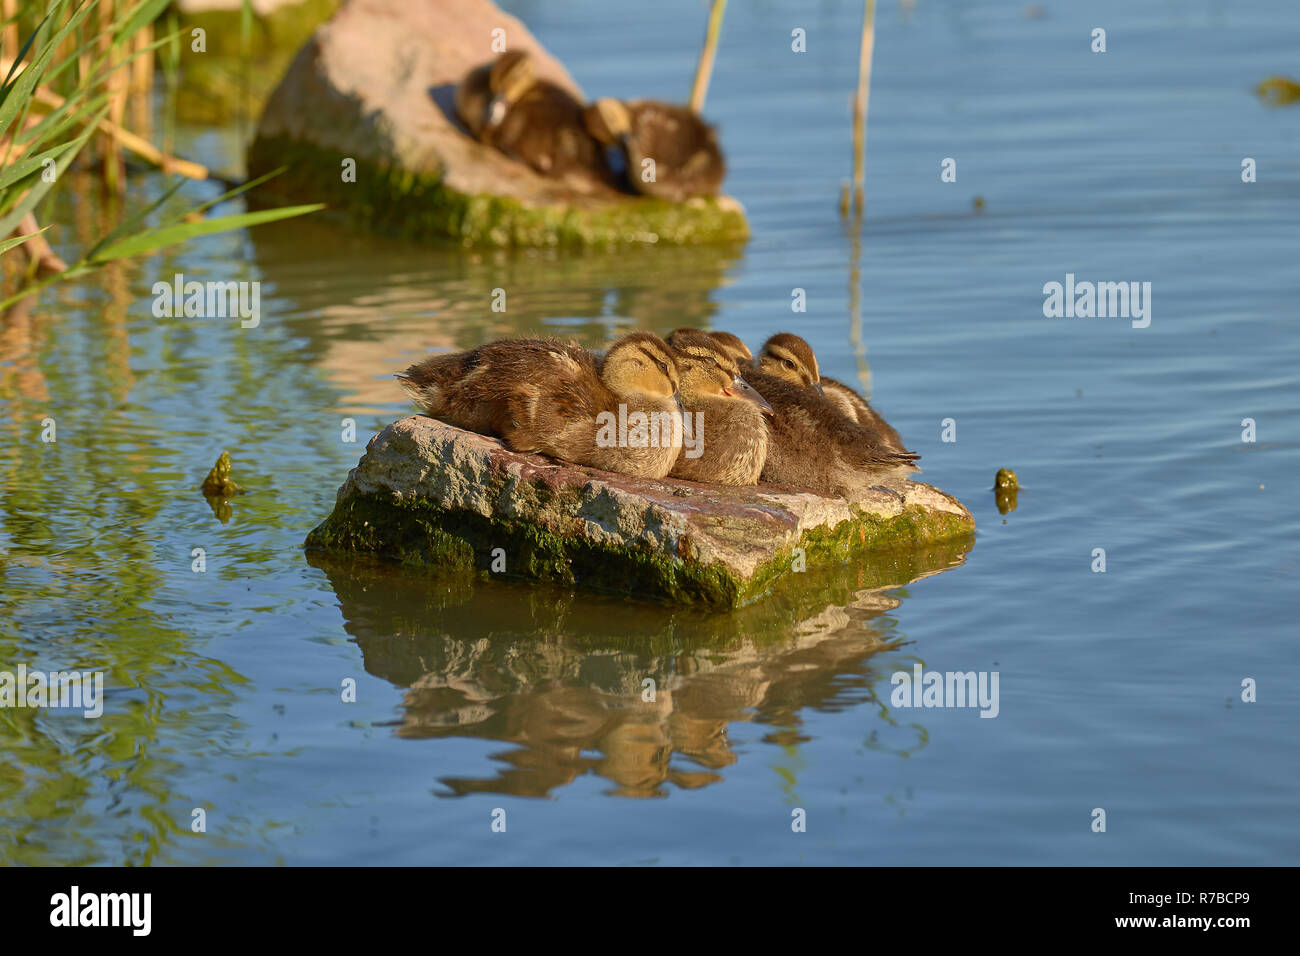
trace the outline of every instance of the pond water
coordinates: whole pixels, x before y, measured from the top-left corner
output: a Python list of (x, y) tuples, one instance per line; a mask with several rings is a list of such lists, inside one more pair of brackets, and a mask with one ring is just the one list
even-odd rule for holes
[[(97, 721), (48, 710), (0, 710), (0, 861), (21, 863), (1294, 864), (1300, 847), (1300, 657), (1296, 650), (1300, 560), (1300, 338), (1297, 334), (1300, 108), (1265, 108), (1252, 90), (1269, 73), (1297, 72), (1300, 7), (1291, 2), (977, 3), (880, 3), (869, 125), (866, 222), (853, 229), (836, 209), (849, 155), (860, 4), (730, 4), (708, 104), (729, 155), (728, 190), (748, 208), (753, 238), (736, 247), (595, 253), (476, 253), (383, 240), (313, 218), (207, 239), (54, 289), (0, 330), (0, 668), (106, 670), (106, 711)], [(301, 550), (370, 435), (409, 410), (390, 374), (431, 349), (469, 346), (504, 334), (564, 333), (592, 346), (638, 326), (662, 333), (687, 323), (731, 330), (754, 345), (781, 328), (809, 338), (827, 375), (862, 384), (923, 460), (924, 478), (965, 501), (977, 519), (975, 543), (809, 573), (808, 581), (731, 615), (709, 615), (507, 583), (450, 584), (388, 568), (328, 563)], [(697, 0), (509, 4), (591, 93), (682, 98), (688, 90), (706, 11)], [(151, 285), (178, 272), (191, 279), (260, 280), (262, 324), (153, 317)], [(1043, 285), (1077, 280), (1151, 282), (1149, 327), (1103, 318), (1045, 318)], [(998, 672), (999, 713), (893, 706), (891, 674), (926, 670)], [(77, 189), (55, 208), (56, 247), (71, 252), (121, 214)], [(222, 169), (241, 167), (236, 124), (227, 129), (181, 128), (180, 152)], [(222, 522), (195, 488), (223, 449), (246, 489)], [(999, 467), (1014, 468), (1023, 487), (1016, 510), (1001, 515), (990, 487)], [(494, 287), (509, 290), (508, 313), (487, 308)], [(1107, 53), (1089, 52), (1093, 27), (1107, 29)], [(640, 700), (645, 677), (660, 681), (655, 704)], [(806, 29), (807, 53), (790, 52), (793, 28)], [(790, 312), (792, 289), (806, 290), (807, 313)], [(1242, 158), (1255, 159), (1259, 181), (1242, 183)], [(39, 440), (45, 417), (57, 421), (57, 443)], [(956, 159), (957, 182), (940, 181), (943, 158)], [(191, 833), (193, 809), (206, 810), (207, 833)], [(357, 702), (339, 700), (344, 679), (357, 681)], [(807, 811), (807, 833), (791, 832), (794, 809)], [(507, 832), (491, 832), (494, 809), (507, 811)], [(347, 417), (357, 421), (357, 443), (340, 440)], [(1243, 679), (1257, 681), (1257, 702), (1242, 701)]]

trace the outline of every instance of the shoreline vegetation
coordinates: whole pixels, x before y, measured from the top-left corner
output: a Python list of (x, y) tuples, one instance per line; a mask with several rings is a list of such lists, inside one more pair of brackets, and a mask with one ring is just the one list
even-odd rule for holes
[[(206, 211), (269, 179), (275, 172), (193, 207), (177, 211), (167, 203), (188, 179), (207, 179), (206, 169), (169, 155), (123, 125), (128, 103), (153, 95), (153, 54), (163, 48), (173, 49), (183, 36), (179, 28), (156, 39), (153, 26), (168, 6), (167, 0), (137, 0), (133, 2), (55, 0), (38, 20), (24, 11), (8, 19), (0, 39), (12, 45), (25, 36), (18, 49), (0, 48), (4, 78), (0, 100), (0, 253), (24, 252), (26, 268), (13, 268), (6, 257), (1, 310), (59, 281), (84, 275), (115, 261), (147, 253), (203, 235), (249, 227), (319, 210), (320, 204), (308, 204), (207, 218)], [(126, 197), (130, 180), (124, 149), (178, 178), (159, 200), (128, 212), (116, 226), (83, 249), (70, 263), (52, 254), (39, 223), (46, 202), (73, 166), (97, 170), (105, 188)]]

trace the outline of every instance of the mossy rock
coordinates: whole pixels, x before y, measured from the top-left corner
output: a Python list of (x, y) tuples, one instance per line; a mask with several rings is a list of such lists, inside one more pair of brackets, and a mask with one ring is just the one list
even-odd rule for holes
[(333, 513), (307, 537), (307, 548), (335, 553), (378, 557), (456, 577), (503, 576), (625, 593), (645, 599), (713, 607), (740, 607), (773, 590), (782, 578), (869, 555), (878, 556), (971, 536), (975, 525), (969, 512), (954, 498), (892, 470), (881, 472), (880, 483), (852, 501), (774, 486), (736, 488), (670, 480), (640, 479), (511, 452), (497, 439), (466, 432), (424, 416), (413, 416), (394, 423), (375, 437), (339, 492)]
[(246, 160), (250, 177), (287, 166), (286, 171), (259, 190), (272, 201), (323, 202), (336, 214), (381, 232), (422, 240), (445, 239), (472, 246), (604, 246), (628, 244), (733, 242), (749, 235), (742, 206), (726, 195), (672, 203), (602, 188), (581, 194), (472, 139), (454, 116), (454, 87), (469, 69), (493, 58), (493, 31), (504, 30), (509, 48), (529, 51), (540, 77), (586, 99), (563, 67), (541, 47), (522, 24), (487, 0), (458, 0), (413, 4), (390, 0), (353, 0), (313, 33), (267, 101)]

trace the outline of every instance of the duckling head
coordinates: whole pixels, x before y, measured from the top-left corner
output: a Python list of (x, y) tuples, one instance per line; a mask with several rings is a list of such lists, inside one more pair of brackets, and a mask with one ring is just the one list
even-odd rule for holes
[(723, 331), (713, 331), (708, 334), (738, 366), (750, 366), (753, 362), (753, 355), (751, 351), (739, 337), (731, 333)]
[(738, 366), (750, 366), (753, 362), (753, 354), (740, 338), (731, 333), (723, 331), (706, 332), (688, 327), (682, 327), (671, 332), (667, 338), (668, 343), (676, 349), (680, 340), (684, 341), (683, 337), (690, 337), (700, 335), (706, 336), (726, 355)]
[(791, 333), (782, 332), (772, 336), (764, 343), (758, 358), (758, 368), (766, 373), (798, 385), (815, 388), (821, 393), (820, 377), (816, 357), (810, 345), (802, 338)]
[(633, 332), (615, 341), (609, 349), (603, 363), (601, 375), (606, 385), (618, 396), (636, 393), (666, 399), (675, 396), (680, 386), (680, 372), (674, 351), (658, 336), (648, 332)]
[(600, 98), (583, 111), (583, 121), (589, 134), (598, 141), (606, 145), (618, 145), (631, 129), (631, 113), (621, 101), (611, 98)]
[(748, 401), (756, 405), (767, 415), (773, 414), (772, 406), (742, 378), (738, 363), (727, 351), (714, 334), (681, 328), (672, 333), (670, 341), (677, 354), (677, 360), (681, 373), (681, 397), (685, 406), (689, 408), (711, 398)]
[(488, 90), (491, 95), (487, 101), (482, 121), (484, 128), (492, 129), (500, 125), (513, 105), (523, 98), (537, 81), (532, 61), (525, 52), (514, 50), (502, 54), (490, 69), (488, 76)]

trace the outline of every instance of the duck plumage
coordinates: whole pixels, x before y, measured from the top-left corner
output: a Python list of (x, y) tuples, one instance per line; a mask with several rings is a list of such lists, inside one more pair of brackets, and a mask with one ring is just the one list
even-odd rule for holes
[(456, 108), (462, 122), (478, 140), (527, 165), (542, 175), (559, 180), (578, 191), (590, 191), (597, 187), (615, 188), (616, 182), (603, 146), (590, 135), (584, 122), (582, 104), (559, 85), (536, 78), (531, 58), (519, 50), (502, 54), (495, 62), (472, 69), (456, 90)]
[(622, 150), (626, 160), (626, 176), (629, 187), (643, 194), (676, 202), (696, 196), (716, 195), (726, 174), (725, 162), (714, 128), (688, 107), (647, 100), (625, 102), (603, 97), (586, 108), (583, 115), (587, 129), (596, 140)]
[(815, 389), (850, 422), (855, 423), (865, 431), (870, 445), (909, 460), (917, 460), (918, 456), (906, 449), (898, 432), (857, 392), (838, 381), (821, 376), (814, 351), (804, 338), (784, 331), (770, 337), (760, 350), (756, 365), (763, 371), (792, 383)]
[[(409, 368), (397, 378), (425, 413), (455, 426), (501, 437), (513, 451), (543, 453), (559, 459), (614, 472), (652, 478), (664, 478), (675, 463), (681, 446), (660, 439), (665, 435), (681, 436), (681, 413), (678, 399), (679, 373), (673, 349), (652, 333), (634, 332), (614, 342), (601, 363), (585, 349), (571, 343), (541, 339), (500, 340), (458, 353), (431, 357)], [(628, 442), (609, 442), (605, 414), (625, 422), (637, 411), (650, 423), (644, 446), (630, 428)]]
[(738, 364), (710, 334), (688, 329), (679, 329), (670, 334), (668, 341), (676, 352), (681, 375), (680, 394), (685, 415), (691, 416), (699, 453), (695, 455), (685, 448), (669, 474), (673, 477), (694, 481), (731, 485), (752, 485), (757, 483), (766, 460), (769, 441), (767, 419), (772, 413), (771, 407), (743, 378)]

